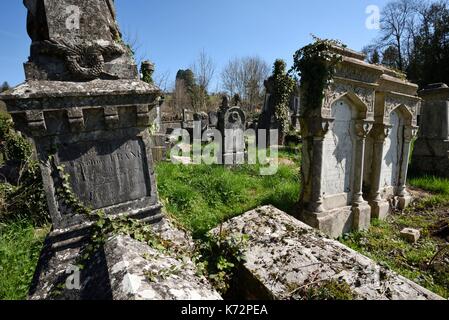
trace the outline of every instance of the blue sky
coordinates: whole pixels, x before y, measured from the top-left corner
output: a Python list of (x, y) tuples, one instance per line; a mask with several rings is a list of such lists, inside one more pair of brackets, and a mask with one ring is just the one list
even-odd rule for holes
[[(369, 30), (364, 26), (368, 16), (365, 11), (368, 5), (378, 5), (381, 9), (388, 0), (116, 0), (119, 24), (122, 32), (131, 38), (137, 37), (141, 45), (137, 56), (149, 59), (156, 63), (157, 73), (170, 73), (170, 83), (174, 80), (177, 70), (188, 68), (203, 49), (214, 59), (217, 66), (216, 76), (211, 89), (215, 90), (219, 84), (219, 72), (230, 58), (257, 55), (271, 64), (277, 58), (285, 59), (290, 65), (294, 51), (312, 41), (310, 34), (314, 34), (322, 38), (333, 38), (341, 40), (353, 49), (359, 50), (378, 35), (376, 30)], [(24, 80), (23, 64), (27, 59), (30, 41), (26, 32), (26, 11), (21, 0), (3, 0), (0, 15), (0, 82), (7, 81), (13, 86)]]

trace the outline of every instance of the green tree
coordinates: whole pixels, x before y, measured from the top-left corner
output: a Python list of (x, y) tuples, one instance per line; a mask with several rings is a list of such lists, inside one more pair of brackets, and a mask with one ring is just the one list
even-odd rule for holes
[(4, 83), (3, 81), (3, 83), (0, 90), (2, 91), (0, 92), (3, 92), (10, 89), (10, 87), (9, 83), (5, 81)]
[(413, 52), (407, 72), (410, 79), (422, 86), (432, 83), (441, 82), (449, 83), (449, 7), (447, 2), (443, 1), (431, 4), (422, 12), (423, 20), (416, 37)]

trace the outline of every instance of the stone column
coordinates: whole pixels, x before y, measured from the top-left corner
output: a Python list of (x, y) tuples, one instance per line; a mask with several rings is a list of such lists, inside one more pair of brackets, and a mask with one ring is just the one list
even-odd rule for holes
[(355, 146), (355, 157), (353, 165), (354, 170), (353, 193), (353, 197), (352, 201), (354, 216), (354, 230), (361, 230), (369, 228), (371, 217), (371, 209), (367, 202), (363, 199), (363, 176), (364, 168), (365, 148), (366, 138), (372, 128), (372, 123), (362, 120), (357, 120), (355, 124), (356, 141)]
[(397, 191), (398, 201), (399, 199), (398, 208), (401, 210), (405, 209), (411, 202), (412, 198), (407, 190), (406, 185), (408, 170), (409, 161), (411, 148), (411, 143), (413, 139), (417, 134), (417, 127), (413, 126), (405, 126), (403, 135), (404, 139), (400, 169)]
[(374, 140), (374, 147), (373, 160), (371, 180), (371, 189), (369, 202), (372, 208), (371, 217), (377, 219), (385, 219), (388, 214), (390, 207), (388, 201), (382, 199), (381, 192), (381, 180), (382, 166), (384, 151), (384, 147), (385, 141), (389, 134), (390, 134), (391, 126), (386, 126), (388, 125), (377, 123), (379, 124), (375, 124), (372, 131)]
[(322, 180), (323, 168), (323, 155), (324, 151), (323, 147), (324, 143), (324, 139), (327, 133), (331, 127), (333, 120), (327, 119), (320, 120), (316, 119), (317, 120), (313, 120), (311, 128), (313, 148), (311, 165), (312, 183), (311, 201), (310, 201), (308, 210), (313, 213), (321, 213), (325, 211), (323, 204)]

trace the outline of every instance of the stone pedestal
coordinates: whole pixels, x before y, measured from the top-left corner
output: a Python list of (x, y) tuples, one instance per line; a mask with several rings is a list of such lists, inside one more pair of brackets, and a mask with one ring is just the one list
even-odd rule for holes
[(420, 121), (420, 129), (417, 141), (415, 142), (411, 167), (414, 173), (421, 174), (434, 175), (449, 178), (449, 87), (445, 84), (434, 84), (428, 86), (423, 90), (418, 93), (423, 100)]
[(85, 206), (95, 211), (101, 210), (110, 215), (125, 214), (148, 221), (159, 218), (160, 206), (158, 201), (150, 143), (150, 134), (148, 128), (150, 124), (149, 112), (154, 107), (155, 100), (159, 92), (157, 88), (137, 80), (97, 80), (86, 82), (31, 81), (19, 86), (2, 97), (6, 103), (17, 129), (32, 138), (36, 147), (38, 158), (41, 164), (42, 174), (50, 212), (55, 229), (73, 227), (87, 221), (87, 217), (78, 214), (61, 194), (64, 181), (64, 177), (67, 173), (74, 196)]
[(41, 168), (44, 186), (54, 229), (64, 231), (72, 238), (71, 230), (79, 230), (89, 225), (90, 219), (86, 215), (87, 210), (80, 210), (80, 205), (94, 212), (100, 210), (109, 215), (126, 215), (149, 222), (158, 220), (161, 216), (156, 187), (150, 139), (151, 112), (158, 106), (160, 91), (157, 87), (139, 80), (136, 65), (129, 49), (124, 45), (116, 22), (113, 1), (93, 0), (80, 0), (75, 2), (67, 0), (25, 0), (24, 4), (28, 10), (27, 29), (32, 41), (29, 60), (25, 65), (26, 82), (11, 90), (1, 97), (6, 103), (8, 112), (12, 115), (16, 129), (24, 133), (33, 141)]

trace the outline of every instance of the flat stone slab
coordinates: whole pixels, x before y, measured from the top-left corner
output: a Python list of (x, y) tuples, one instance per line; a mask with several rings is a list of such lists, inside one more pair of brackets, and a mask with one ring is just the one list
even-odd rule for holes
[[(370, 259), (350, 249), (337, 241), (326, 238), (323, 234), (272, 206), (266, 206), (246, 213), (229, 221), (222, 226), (222, 234), (228, 237), (242, 238), (245, 234), (249, 239), (244, 246), (244, 255), (246, 259), (237, 283), (237, 291), (243, 292), (243, 298), (284, 300), (285, 299), (304, 299), (303, 292), (310, 288), (318, 288), (324, 283), (334, 280), (340, 282), (346, 282), (356, 299), (381, 300), (438, 300), (442, 298), (417, 284), (377, 264)], [(212, 233), (218, 234), (220, 230), (216, 229)]]
[(118, 236), (109, 240), (105, 246), (105, 251), (108, 267), (111, 286), (114, 300), (222, 300), (221, 296), (214, 290), (204, 277), (200, 277), (196, 275), (197, 271), (195, 266), (191, 260), (187, 258), (182, 259), (172, 257), (128, 237)]
[[(161, 222), (152, 225), (153, 231), (164, 240), (170, 243), (170, 252), (161, 252), (131, 238), (127, 236), (116, 236), (111, 238), (100, 248), (93, 255), (88, 264), (82, 263), (84, 267), (80, 269), (80, 258), (89, 242), (89, 235), (80, 231), (80, 237), (65, 241), (58, 238), (66, 230), (55, 230), (47, 239), (37, 267), (29, 295), (29, 300), (184, 300), (196, 299), (205, 300), (215, 300), (221, 298), (204, 277), (197, 276), (196, 268), (192, 261), (185, 256), (194, 251), (195, 244), (188, 232), (178, 228), (168, 219), (164, 218)], [(67, 286), (77, 283), (71, 280), (76, 274), (77, 269), (79, 273), (79, 287), (73, 286)]]

